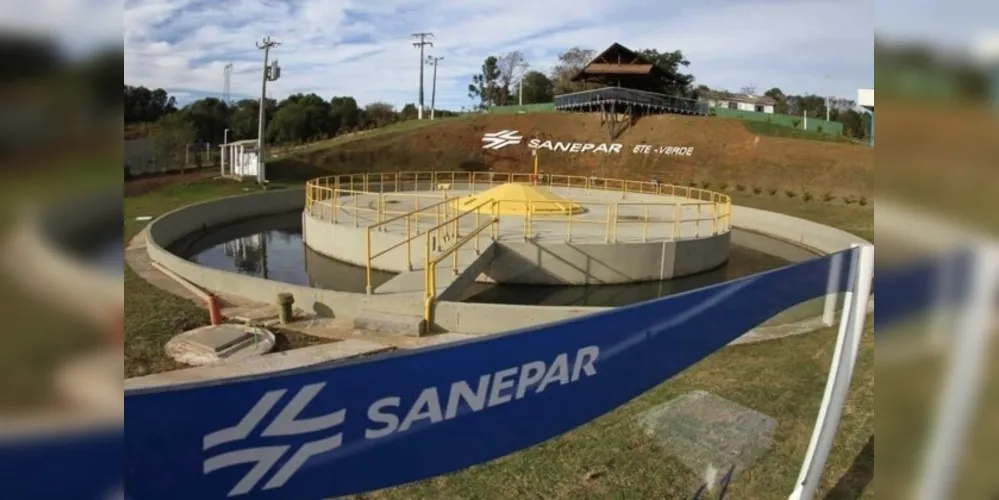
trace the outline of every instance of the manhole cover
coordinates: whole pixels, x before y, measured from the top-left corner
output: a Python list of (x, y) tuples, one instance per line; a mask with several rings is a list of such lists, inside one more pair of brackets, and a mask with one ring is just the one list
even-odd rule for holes
[(736, 474), (750, 467), (771, 448), (777, 422), (774, 418), (705, 391), (693, 391), (650, 409), (638, 416), (638, 422), (648, 435), (660, 444), (664, 452), (680, 461), (696, 474), (701, 474), (710, 469), (725, 470), (734, 465)]
[(273, 347), (276, 339), (272, 333), (262, 328), (232, 324), (224, 324), (216, 326), (203, 326), (180, 334), (168, 341), (165, 347), (166, 354), (176, 360), (186, 364), (196, 366), (243, 359), (268, 353)]

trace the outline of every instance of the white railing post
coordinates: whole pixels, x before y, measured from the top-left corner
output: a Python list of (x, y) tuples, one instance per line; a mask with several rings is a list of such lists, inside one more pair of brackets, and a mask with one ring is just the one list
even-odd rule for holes
[(795, 487), (789, 498), (793, 500), (811, 500), (817, 488), (835, 437), (848, 393), (866, 319), (867, 309), (873, 278), (874, 247), (870, 245), (854, 245), (856, 259), (851, 259), (850, 278), (846, 292), (837, 341), (823, 398), (806, 456)]
[(984, 372), (987, 367), (985, 358), (991, 351), (988, 346), (996, 301), (999, 297), (999, 247), (987, 246), (972, 252), (967, 281), (969, 289), (964, 304), (959, 309), (952, 333), (952, 345), (949, 366), (939, 402), (934, 426), (920, 476), (919, 488), (914, 497), (918, 500), (933, 500), (950, 497), (955, 472), (960, 465), (959, 454), (965, 443), (967, 431), (980, 391)]

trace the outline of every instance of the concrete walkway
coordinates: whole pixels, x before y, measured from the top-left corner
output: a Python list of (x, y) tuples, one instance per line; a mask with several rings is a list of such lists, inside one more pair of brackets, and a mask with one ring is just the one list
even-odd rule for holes
[[(465, 245), (454, 252), (457, 257), (457, 267), (453, 266), (455, 261), (452, 257), (445, 258), (435, 269), (436, 287), (436, 296), (442, 300), (448, 300), (452, 297), (457, 297), (468, 286), (473, 283), (492, 259), (494, 250), (493, 243), (487, 240), (484, 250), (477, 253), (470, 245)], [(426, 291), (426, 270), (421, 267), (408, 272), (401, 273), (375, 289), (374, 293), (380, 295), (392, 295), (401, 298), (423, 299)]]

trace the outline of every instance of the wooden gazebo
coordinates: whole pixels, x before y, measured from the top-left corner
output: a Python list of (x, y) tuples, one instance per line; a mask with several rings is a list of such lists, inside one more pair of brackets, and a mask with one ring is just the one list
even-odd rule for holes
[(672, 113), (699, 115), (708, 115), (707, 105), (695, 100), (661, 94), (663, 83), (670, 77), (665, 70), (646, 57), (615, 42), (576, 73), (570, 81), (602, 86), (598, 88), (555, 96), (556, 110), (574, 112), (599, 112), (612, 138), (618, 135), (640, 115)]
[(613, 87), (656, 92), (661, 88), (661, 82), (668, 76), (663, 69), (647, 58), (615, 42), (575, 74), (572, 78), (573, 82), (600, 84), (606, 87)]

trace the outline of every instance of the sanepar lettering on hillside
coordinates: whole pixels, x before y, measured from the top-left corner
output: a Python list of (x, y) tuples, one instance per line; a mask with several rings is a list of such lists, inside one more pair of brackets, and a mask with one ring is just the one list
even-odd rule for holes
[[(555, 152), (578, 153), (594, 153), (619, 154), (625, 151), (625, 145), (620, 143), (603, 143), (545, 140), (534, 138), (526, 142), (527, 148), (535, 151), (544, 150)], [(523, 138), (517, 130), (503, 130), (502, 131), (484, 134), (482, 138), (483, 149), (497, 150), (513, 146), (520, 146), (523, 142)], [(627, 148), (632, 154), (638, 154), (672, 156), (692, 156), (695, 148), (691, 146), (677, 146), (638, 144)]]

